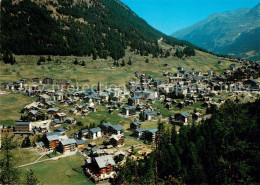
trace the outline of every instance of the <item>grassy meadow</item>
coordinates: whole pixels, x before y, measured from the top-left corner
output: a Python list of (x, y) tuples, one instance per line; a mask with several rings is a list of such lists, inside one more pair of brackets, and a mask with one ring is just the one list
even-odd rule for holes
[(25, 178), (26, 174), (26, 172), (30, 169), (32, 169), (39, 180), (41, 184), (53, 185), (58, 184), (93, 184), (83, 173), (79, 173), (73, 170), (73, 168), (80, 168), (83, 164), (84, 166), (84, 160), (83, 156), (82, 156), (78, 154), (75, 155), (51, 161), (46, 161), (28, 166), (20, 168), (22, 178)]

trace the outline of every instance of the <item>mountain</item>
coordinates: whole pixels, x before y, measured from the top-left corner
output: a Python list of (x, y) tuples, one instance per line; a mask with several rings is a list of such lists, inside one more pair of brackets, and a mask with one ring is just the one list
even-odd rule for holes
[(111, 57), (116, 60), (125, 56), (125, 51), (128, 47), (129, 51), (142, 55), (152, 54), (155, 58), (159, 55), (160, 51), (157, 40), (163, 37), (165, 42), (171, 45), (187, 45), (197, 48), (191, 44), (166, 35), (153, 28), (133, 12), (125, 5), (118, 0), (2, 0), (1, 5), (1, 48), (19, 55), (65, 55), (92, 56), (94, 60), (98, 57), (103, 58)]
[(249, 9), (248, 8), (240, 9), (234, 11), (230, 11), (222, 13), (218, 13), (214, 14), (203, 20), (191, 26), (178, 31), (172, 34), (172, 36), (182, 39), (186, 40), (198, 46), (218, 54), (227, 54), (238, 57), (243, 57), (253, 59), (260, 59), (260, 49), (258, 40), (259, 40), (260, 14), (260, 3), (253, 8)]

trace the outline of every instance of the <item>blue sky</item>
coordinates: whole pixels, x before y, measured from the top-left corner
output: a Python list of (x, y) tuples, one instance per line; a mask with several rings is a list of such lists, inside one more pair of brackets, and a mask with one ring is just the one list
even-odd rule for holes
[(152, 26), (157, 29), (167, 34), (170, 34), (180, 29), (191, 25), (199, 21), (204, 19), (214, 13), (222, 12), (239, 9), (240, 8), (251, 8), (258, 4), (260, 0), (120, 0), (128, 6), (137, 14), (145, 20)]

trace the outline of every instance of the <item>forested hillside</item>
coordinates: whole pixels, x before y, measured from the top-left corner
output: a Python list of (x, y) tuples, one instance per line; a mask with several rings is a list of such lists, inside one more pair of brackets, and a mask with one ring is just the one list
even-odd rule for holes
[(242, 104), (238, 104), (229, 100), (219, 109), (214, 111), (212, 118), (197, 126), (183, 127), (180, 130), (178, 135), (174, 128), (172, 131), (165, 129), (163, 123), (159, 123), (159, 135), (157, 141), (157, 150), (144, 160), (135, 161), (128, 159), (124, 167), (120, 169), (117, 178), (115, 178), (114, 184), (152, 184), (160, 182), (162, 183), (183, 184), (260, 184), (260, 179), (259, 175), (260, 167), (260, 152), (259, 148), (260, 144), (259, 136), (260, 132), (260, 100), (254, 103)]
[(126, 6), (118, 0), (60, 0), (35, 1), (27, 0), (19, 0), (15, 1), (9, 0), (2, 0), (1, 5), (1, 43), (2, 49), (7, 50), (16, 54), (27, 54), (36, 55), (40, 54), (57, 55), (63, 55), (92, 56), (95, 60), (98, 56), (105, 59), (109, 56), (116, 60), (125, 56), (125, 50), (128, 46), (131, 51), (142, 56), (152, 54), (155, 58), (160, 53), (157, 40), (163, 36), (164, 41), (172, 45), (189, 45), (195, 47), (186, 41), (181, 41), (172, 37), (167, 36), (148, 25), (145, 21), (140, 18)]

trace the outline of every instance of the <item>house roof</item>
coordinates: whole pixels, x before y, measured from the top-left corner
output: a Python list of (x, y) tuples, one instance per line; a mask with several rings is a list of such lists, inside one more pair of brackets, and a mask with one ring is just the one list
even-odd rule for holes
[(72, 117), (67, 117), (67, 119), (66, 117), (64, 121), (74, 121), (76, 119)]
[(58, 119), (51, 120), (57, 124), (61, 124), (61, 121), (59, 119)]
[(31, 110), (30, 113), (34, 115), (35, 115), (39, 112), (36, 110)]
[(108, 165), (112, 165), (113, 166), (115, 165), (115, 161), (113, 160), (113, 156), (111, 155), (107, 155), (105, 156), (95, 157), (95, 160), (99, 168), (104, 168)]
[(134, 106), (127, 106), (129, 107), (125, 107), (123, 108), (127, 110), (136, 109), (136, 107)]
[(146, 110), (143, 112), (148, 115), (156, 115), (158, 113), (156, 111)]
[(90, 150), (93, 152), (94, 152), (100, 149), (99, 147), (95, 147)]
[(84, 129), (80, 131), (83, 133), (88, 133), (90, 131), (88, 129)]
[(144, 132), (146, 130), (144, 128), (140, 128), (135, 130), (140, 133), (140, 132)]
[(16, 122), (15, 125), (30, 125), (30, 122)]
[(113, 126), (112, 125), (112, 124), (108, 122), (109, 123), (102, 123), (101, 125), (105, 127)]
[(59, 108), (50, 108), (46, 111), (52, 111), (56, 112), (60, 110)]
[(45, 94), (42, 95), (39, 96), (43, 98), (45, 98), (43, 99), (49, 98), (51, 97)]
[(62, 145), (66, 145), (75, 144), (76, 142), (76, 140), (72, 138), (73, 139), (69, 139), (63, 140), (61, 141)]
[(123, 127), (119, 125), (111, 125), (112, 128), (118, 131), (123, 130)]
[(59, 140), (59, 136), (57, 135), (51, 135), (47, 136), (47, 138), (50, 142), (51, 141)]
[(98, 127), (94, 128), (92, 128), (91, 127), (90, 132), (95, 133), (100, 131), (102, 130)]
[(155, 128), (150, 128), (152, 129), (148, 129), (147, 131), (153, 133), (155, 133), (159, 130)]
[(183, 112), (180, 114), (186, 118), (190, 116), (190, 114), (186, 112)]
[(139, 121), (136, 121), (132, 122), (132, 123), (137, 126), (141, 125), (141, 122)]
[(85, 144), (85, 141), (81, 140), (77, 140), (76, 143), (77, 145), (81, 145)]

